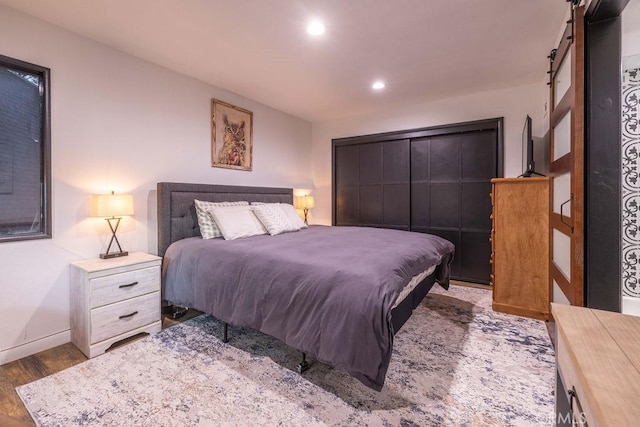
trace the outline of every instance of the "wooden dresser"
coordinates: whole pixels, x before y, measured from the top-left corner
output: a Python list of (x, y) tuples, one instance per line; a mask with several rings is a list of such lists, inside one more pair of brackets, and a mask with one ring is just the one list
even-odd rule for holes
[(492, 178), (492, 192), (491, 196), (493, 205), (491, 243), (492, 253), (491, 257), (493, 294), (493, 310), (501, 312), (544, 320), (548, 319), (550, 299), (549, 268), (550, 238), (549, 240), (550, 178)]
[(551, 311), (556, 325), (556, 364), (557, 368), (556, 419), (558, 425), (603, 426), (637, 426), (640, 422), (640, 406), (637, 401), (640, 394), (640, 317), (580, 307), (571, 306), (553, 303)]

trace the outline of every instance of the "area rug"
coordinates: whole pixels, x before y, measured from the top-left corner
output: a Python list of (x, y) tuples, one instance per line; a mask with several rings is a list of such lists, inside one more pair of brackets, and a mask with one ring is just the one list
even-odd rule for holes
[(295, 370), (301, 355), (277, 340), (254, 331), (230, 327), (228, 344), (221, 343), (222, 325), (215, 318), (203, 315), (53, 375), (16, 389), (37, 424), (44, 426), (99, 425), (164, 426), (275, 425), (295, 426), (334, 425), (391, 426), (473, 426), (495, 425), (536, 426), (553, 424), (554, 354), (544, 322), (492, 312), (491, 292), (480, 289), (452, 286), (449, 291), (434, 288), (395, 338), (393, 355), (383, 391), (376, 392), (364, 386), (343, 371), (311, 360), (311, 369), (300, 376)]

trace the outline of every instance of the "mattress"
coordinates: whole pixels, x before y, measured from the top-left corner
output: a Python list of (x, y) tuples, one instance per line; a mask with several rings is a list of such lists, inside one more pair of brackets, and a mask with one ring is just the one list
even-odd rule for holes
[(393, 306), (392, 305), (392, 310), (402, 303), (404, 300), (423, 280), (434, 272), (437, 266), (435, 265), (422, 272), (413, 277), (410, 281), (402, 290), (398, 296)]

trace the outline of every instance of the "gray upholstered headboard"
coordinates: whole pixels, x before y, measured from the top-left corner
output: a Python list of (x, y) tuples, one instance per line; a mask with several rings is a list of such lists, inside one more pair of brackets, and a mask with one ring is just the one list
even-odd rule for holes
[(270, 202), (293, 203), (293, 190), (289, 188), (254, 187), (199, 184), (159, 182), (157, 186), (158, 218), (158, 255), (163, 256), (170, 244), (178, 240), (200, 235), (194, 204), (194, 199), (217, 202), (228, 201)]

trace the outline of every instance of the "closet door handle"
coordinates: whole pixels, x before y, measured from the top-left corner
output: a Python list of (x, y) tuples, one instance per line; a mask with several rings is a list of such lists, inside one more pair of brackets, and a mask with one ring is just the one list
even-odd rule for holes
[(572, 234), (573, 232), (573, 226), (571, 223), (567, 222), (564, 220), (564, 216), (563, 209), (565, 205), (573, 200), (573, 194), (571, 194), (570, 198), (561, 204), (560, 209), (560, 221), (564, 224), (568, 226), (571, 230)]

